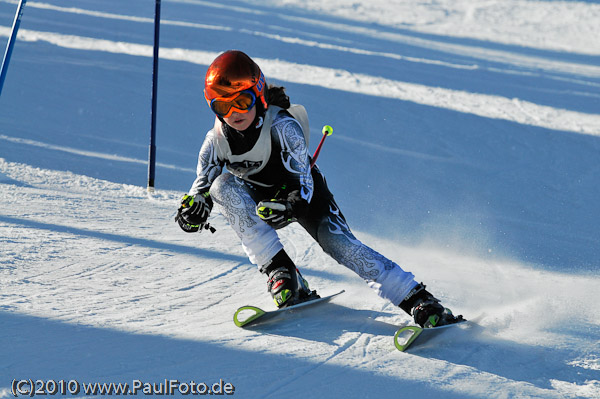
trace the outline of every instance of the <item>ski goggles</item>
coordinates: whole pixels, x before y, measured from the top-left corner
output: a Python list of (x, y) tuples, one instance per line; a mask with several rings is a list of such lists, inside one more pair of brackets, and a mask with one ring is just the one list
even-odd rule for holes
[(244, 90), (232, 96), (215, 98), (210, 101), (210, 108), (215, 114), (223, 118), (227, 118), (231, 116), (234, 111), (241, 113), (248, 113), (256, 103), (256, 95), (250, 90)]

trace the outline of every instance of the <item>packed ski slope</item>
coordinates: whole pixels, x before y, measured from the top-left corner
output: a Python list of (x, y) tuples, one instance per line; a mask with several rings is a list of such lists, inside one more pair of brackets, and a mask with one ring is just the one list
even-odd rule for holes
[[(90, 383), (165, 384), (165, 380), (235, 386), (234, 398), (310, 397), (315, 398), (600, 398), (599, 198), (600, 187), (600, 5), (593, 1), (298, 1), (237, 1), (163, 0), (159, 78), (157, 191), (149, 197), (145, 189), (149, 132), (154, 2), (135, 0), (28, 0), (0, 105), (0, 397), (12, 397), (13, 380)], [(279, 325), (248, 331), (234, 327), (231, 316), (239, 305), (271, 306), (263, 277), (246, 258), (233, 232), (217, 211), (210, 220), (217, 233), (184, 234), (173, 221), (178, 199), (192, 183), (198, 149), (213, 118), (201, 96), (205, 68), (219, 52), (231, 48), (242, 49), (259, 61), (269, 81), (285, 85), (293, 101), (305, 105), (310, 115), (313, 151), (324, 123), (335, 127), (318, 162), (357, 236), (413, 273), (455, 311), (476, 322), (466, 331), (451, 331), (405, 354), (394, 350), (392, 336), (396, 329), (410, 318), (376, 296), (361, 280), (326, 256), (298, 226), (281, 231), (282, 240), (312, 286), (325, 295), (345, 288), (346, 293), (314, 312), (293, 316)], [(16, 7), (16, 1), (0, 0), (0, 42), (6, 44)], [(123, 396), (87, 392), (81, 388), (78, 396)], [(73, 397), (67, 390), (54, 397)]]

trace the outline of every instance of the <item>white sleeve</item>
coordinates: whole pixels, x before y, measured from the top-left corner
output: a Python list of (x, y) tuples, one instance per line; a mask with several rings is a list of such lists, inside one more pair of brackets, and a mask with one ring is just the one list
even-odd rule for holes
[(207, 134), (199, 153), (196, 173), (197, 176), (190, 189), (188, 195), (195, 195), (209, 191), (210, 187), (215, 179), (222, 173), (223, 163), (219, 161), (215, 146), (213, 129), (207, 133)]
[(288, 178), (294, 184), (299, 186), (301, 197), (310, 203), (314, 190), (314, 184), (311, 172), (308, 150), (302, 129), (298, 121), (290, 117), (285, 117), (277, 120), (271, 128), (276, 130), (281, 146), (281, 160), (285, 168), (289, 174)]

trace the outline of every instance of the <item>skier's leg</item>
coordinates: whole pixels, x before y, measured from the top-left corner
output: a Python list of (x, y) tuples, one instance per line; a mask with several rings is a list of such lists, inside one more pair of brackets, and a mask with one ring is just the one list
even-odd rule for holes
[(227, 219), (229, 223), (241, 240), (243, 248), (252, 263), (261, 266), (270, 261), (283, 247), (275, 230), (261, 220), (256, 214), (256, 201), (252, 198), (253, 194), (252, 189), (242, 180), (229, 173), (223, 173), (213, 183), (210, 190), (211, 199), (220, 207), (221, 212)]
[(400, 266), (358, 240), (352, 233), (344, 217), (327, 187), (324, 177), (316, 167), (313, 173), (315, 189), (307, 217), (299, 221), (320, 245), (324, 251), (341, 264), (352, 270), (365, 280), (381, 297), (388, 300), (405, 311), (414, 318), (416, 322), (422, 326), (427, 326), (447, 324), (461, 320), (461, 316), (455, 318), (449, 310), (440, 305), (438, 300), (425, 290), (425, 286), (416, 282), (412, 273), (404, 271)]
[(355, 272), (369, 284), (380, 296), (389, 300), (397, 306), (417, 284), (412, 273), (406, 272), (395, 263), (359, 241), (352, 233), (345, 219), (328, 188), (323, 174), (319, 170), (317, 165), (312, 171), (315, 190), (306, 216), (298, 221), (328, 254), (339, 263)]
[[(379, 296), (388, 300), (412, 316), (417, 324), (427, 327), (437, 326), (454, 323), (462, 320), (462, 316), (454, 317), (451, 311), (440, 304), (439, 300), (426, 290), (424, 285), (416, 282), (412, 273), (405, 271), (398, 265), (356, 239), (348, 227), (343, 217), (339, 211), (335, 211), (320, 223), (318, 230), (318, 242), (324, 250), (338, 262), (354, 271), (365, 280), (371, 288), (375, 289)], [(335, 206), (335, 202), (331, 201), (331, 206)]]
[(376, 291), (379, 296), (388, 300), (397, 306), (401, 303), (408, 294), (417, 284), (412, 273), (405, 271), (397, 264), (358, 240), (352, 233), (335, 202), (330, 201), (331, 211), (329, 215), (321, 221), (317, 231), (318, 242), (325, 252), (339, 263), (349, 268), (366, 281), (368, 285)]
[(309, 290), (304, 280), (298, 275), (296, 267), (285, 251), (275, 230), (259, 218), (256, 214), (256, 200), (262, 196), (253, 187), (228, 172), (219, 176), (213, 183), (210, 190), (211, 198), (220, 207), (221, 211), (241, 240), (243, 248), (251, 262), (259, 266), (259, 270), (268, 277), (267, 287), (277, 306), (284, 307), (317, 295)]

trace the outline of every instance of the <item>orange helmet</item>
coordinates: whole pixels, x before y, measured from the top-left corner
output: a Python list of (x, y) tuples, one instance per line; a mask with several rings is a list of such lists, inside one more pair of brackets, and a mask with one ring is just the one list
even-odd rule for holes
[(204, 92), (208, 105), (215, 111), (213, 108), (214, 101), (230, 101), (237, 94), (243, 91), (249, 91), (254, 94), (257, 100), (260, 99), (265, 109), (267, 108), (266, 100), (264, 95), (266, 87), (266, 83), (265, 78), (257, 64), (247, 55), (240, 51), (234, 50), (230, 50), (221, 54), (212, 62), (207, 71), (205, 79), (205, 88)]

